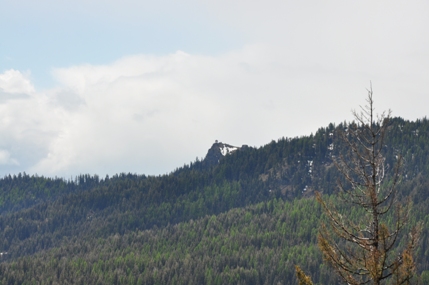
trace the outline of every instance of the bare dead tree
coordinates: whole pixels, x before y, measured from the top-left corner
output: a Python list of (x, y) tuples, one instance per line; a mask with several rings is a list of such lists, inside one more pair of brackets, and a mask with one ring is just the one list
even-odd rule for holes
[[(398, 156), (396, 165), (393, 170), (391, 175), (387, 175), (388, 171), (383, 154), (385, 136), (388, 130), (391, 111), (375, 116), (374, 111), (373, 92), (371, 87), (368, 91), (367, 104), (358, 112), (353, 112), (356, 121), (344, 130), (339, 130), (338, 134), (347, 147), (347, 154), (341, 155), (334, 159), (337, 168), (344, 177), (343, 182), (338, 182), (341, 208), (351, 209), (356, 208), (360, 214), (357, 220), (346, 216), (344, 212), (322, 197), (321, 193), (316, 193), (317, 200), (321, 203), (327, 218), (327, 224), (322, 224), (318, 238), (318, 243), (326, 261), (332, 266), (344, 282), (351, 285), (370, 284), (409, 284), (415, 270), (415, 264), (413, 260), (413, 254), (418, 238), (419, 228), (415, 227), (406, 235), (402, 233), (408, 217), (410, 203), (403, 205), (397, 199), (397, 185), (399, 181), (402, 158)], [(398, 245), (401, 238), (406, 240), (406, 247), (400, 250)]]

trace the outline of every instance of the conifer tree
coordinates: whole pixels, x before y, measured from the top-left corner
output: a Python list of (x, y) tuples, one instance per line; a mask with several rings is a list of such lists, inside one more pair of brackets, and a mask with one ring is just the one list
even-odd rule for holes
[[(390, 111), (375, 116), (374, 111), (373, 92), (371, 87), (368, 91), (367, 105), (361, 108), (361, 112), (353, 111), (355, 122), (345, 129), (339, 129), (338, 133), (341, 139), (346, 145), (348, 152), (333, 159), (344, 179), (338, 182), (341, 208), (351, 210), (357, 207), (358, 218), (352, 220), (319, 193), (315, 194), (323, 208), (328, 221), (328, 225), (322, 224), (318, 238), (319, 247), (324, 255), (324, 259), (331, 265), (346, 284), (356, 285), (363, 284), (409, 284), (415, 270), (413, 254), (418, 238), (418, 227), (413, 228), (407, 235), (403, 234), (404, 227), (407, 223), (410, 204), (403, 205), (399, 202), (396, 187), (399, 181), (402, 158), (398, 154), (396, 166), (389, 172), (383, 154), (385, 136), (389, 126)], [(405, 248), (397, 248), (401, 238), (405, 240)]]
[(313, 285), (313, 282), (312, 282), (310, 277), (306, 275), (302, 269), (298, 266), (296, 264), (295, 268), (297, 277), (299, 284), (300, 285)]

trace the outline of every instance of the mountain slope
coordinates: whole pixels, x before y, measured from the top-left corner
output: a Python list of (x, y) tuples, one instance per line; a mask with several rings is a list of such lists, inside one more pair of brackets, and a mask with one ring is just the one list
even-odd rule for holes
[[(33, 267), (46, 258), (55, 260), (57, 251), (63, 252), (58, 258), (65, 258), (71, 262), (77, 256), (88, 263), (97, 261), (96, 252), (87, 249), (95, 248), (98, 241), (106, 244), (106, 251), (112, 250), (108, 246), (115, 237), (127, 240), (119, 250), (121, 255), (127, 252), (143, 250), (136, 239), (141, 234), (152, 233), (155, 239), (167, 239), (166, 243), (176, 243), (165, 236), (178, 224), (188, 228), (194, 223), (204, 223), (211, 216), (222, 220), (220, 232), (213, 228), (213, 239), (220, 239), (231, 227), (220, 217), (229, 216), (230, 223), (239, 225), (243, 223), (239, 215), (233, 214), (241, 208), (252, 216), (246, 225), (241, 225), (239, 232), (247, 232), (240, 244), (252, 243), (254, 236), (262, 235), (269, 240), (272, 235), (280, 237), (269, 249), (281, 253), (288, 266), (306, 255), (300, 250), (295, 260), (287, 257), (294, 250), (284, 245), (292, 240), (299, 241), (294, 247), (302, 247), (301, 243), (314, 246), (318, 220), (312, 219), (311, 230), (292, 238), (268, 223), (255, 222), (265, 214), (273, 222), (280, 219), (270, 205), (286, 201), (304, 204), (316, 189), (330, 195), (334, 192), (339, 176), (332, 162), (332, 156), (345, 152), (345, 147), (335, 136), (336, 129), (346, 128), (347, 124), (331, 125), (325, 128), (321, 128), (313, 135), (297, 138), (283, 138), (259, 148), (245, 146), (236, 147), (216, 142), (209, 151), (205, 159), (184, 166), (167, 175), (155, 176), (121, 174), (101, 179), (96, 176), (83, 175), (72, 181), (22, 175), (0, 179), (0, 210), (0, 252), (8, 252), (2, 256), (5, 276), (31, 276), (26, 273), (13, 271), (10, 262), (29, 263)], [(412, 122), (394, 117), (386, 142), (386, 164), (393, 165), (398, 154), (404, 155), (403, 180), (400, 186), (400, 193), (414, 200), (415, 220), (427, 220), (428, 194), (429, 122), (425, 119)], [(419, 272), (428, 269), (426, 246), (428, 237), (425, 229), (419, 254)], [(257, 283), (273, 274), (264, 269), (262, 273), (253, 267), (248, 267), (249, 272), (243, 269)], [(292, 207), (303, 223), (309, 219), (305, 215), (316, 215), (315, 206), (298, 209)], [(193, 252), (203, 236), (189, 236), (188, 252)], [(317, 280), (330, 277), (322, 277), (326, 269), (316, 267)], [(257, 249), (252, 245), (245, 256), (256, 255), (261, 245)], [(255, 223), (259, 225), (257, 234), (245, 228)], [(296, 220), (287, 231), (298, 231)], [(114, 262), (113, 253), (109, 253), (106, 262)], [(280, 267), (276, 267), (275, 274), (286, 274)], [(291, 208), (281, 206), (282, 211), (287, 215)], [(162, 249), (157, 247), (151, 251), (162, 255)], [(82, 248), (77, 244), (83, 240), (88, 241)], [(272, 210), (259, 210), (251, 207), (266, 207)], [(219, 259), (227, 258), (221, 249)], [(224, 268), (220, 271), (214, 270), (211, 274), (222, 274)], [(152, 267), (146, 274), (155, 274)], [(65, 263), (54, 263), (66, 267)], [(18, 259), (27, 255), (28, 259)]]

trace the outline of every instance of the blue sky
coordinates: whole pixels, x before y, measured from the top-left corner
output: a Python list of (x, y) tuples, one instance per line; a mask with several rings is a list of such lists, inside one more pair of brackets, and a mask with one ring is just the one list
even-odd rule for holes
[(3, 27), (1, 48), (3, 69), (12, 68), (22, 70), (30, 70), (35, 84), (42, 88), (50, 87), (54, 83), (50, 73), (52, 68), (84, 64), (102, 64), (111, 62), (124, 56), (142, 53), (160, 55), (182, 50), (193, 53), (216, 54), (244, 44), (239, 32), (235, 32), (226, 25), (212, 21), (206, 7), (191, 1), (180, 3), (176, 1), (140, 1), (43, 1), (6, 1), (6, 9), (2, 9), (0, 14)]
[(162, 174), (204, 155), (215, 140), (237, 145), (261, 146), (277, 138), (307, 135), (321, 127), (351, 119), (351, 110), (365, 103), (366, 89), (372, 80), (377, 111), (392, 109), (393, 115), (412, 120), (426, 116), (429, 103), (429, 25), (427, 1), (344, 1), (336, 0), (280, 1), (276, 0), (258, 1), (197, 1), (193, 0), (173, 1), (104, 1), (0, 0), (0, 134), (0, 175), (25, 171), (30, 174), (68, 177), (82, 173), (105, 175), (121, 172)]

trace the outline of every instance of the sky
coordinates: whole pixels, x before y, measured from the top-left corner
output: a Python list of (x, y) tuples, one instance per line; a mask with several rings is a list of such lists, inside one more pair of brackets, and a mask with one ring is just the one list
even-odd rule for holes
[(301, 1), (279, 0), (205, 0), (160, 0), (156, 1), (134, 0), (0, 0), (0, 176), (23, 173), (67, 178), (82, 174), (112, 175), (125, 172), (150, 175), (166, 174), (198, 158), (203, 158), (215, 140), (237, 146), (246, 145), (259, 147), (279, 138), (309, 135), (321, 127), (352, 120), (351, 111), (366, 103), (367, 90), (372, 82), (376, 112), (392, 109), (393, 115), (413, 120), (428, 116), (429, 108), (429, 2), (425, 0), (390, 1), (306, 0)]

